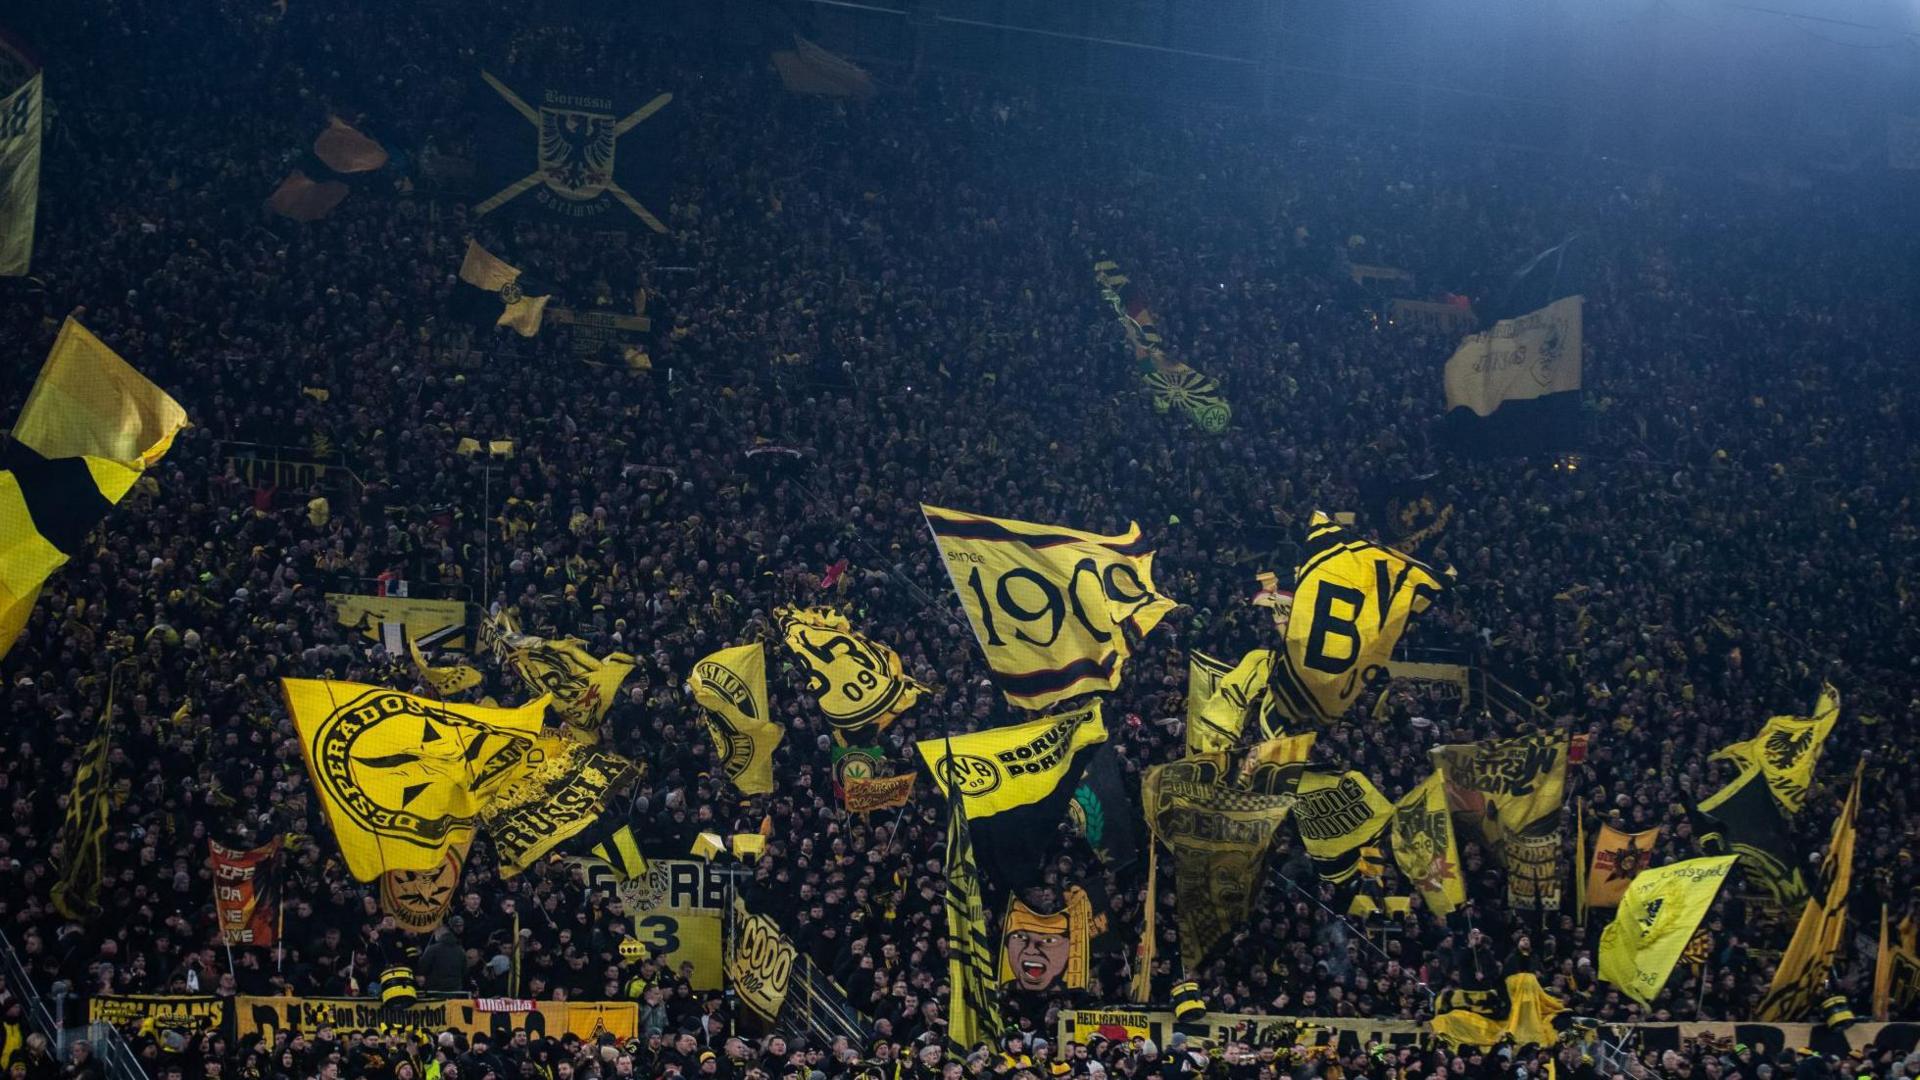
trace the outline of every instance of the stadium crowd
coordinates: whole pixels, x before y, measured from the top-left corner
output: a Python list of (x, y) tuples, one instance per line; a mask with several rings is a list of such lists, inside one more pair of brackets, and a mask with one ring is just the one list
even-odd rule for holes
[[(469, 858), (454, 915), (420, 958), (425, 990), (504, 994), (512, 914), (526, 931), (526, 997), (642, 1000), (642, 1037), (630, 1046), (452, 1035), (281, 1035), (273, 1045), (133, 1036), (156, 1078), (878, 1077), (1490, 1077), (1629, 1075), (1750, 1079), (1920, 1074), (1902, 1054), (1844, 1063), (1770, 1046), (1598, 1065), (1574, 1047), (1484, 1054), (1412, 1049), (1309, 1058), (1286, 1050), (1052, 1042), (1059, 1009), (1123, 1001), (1142, 912), (1145, 867), (1104, 868), (1065, 826), (1048, 844), (1050, 889), (1105, 873), (1114, 910), (1086, 992), (1006, 997), (1012, 1039), (959, 1062), (944, 1061), (943, 806), (925, 787), (903, 815), (848, 816), (833, 793), (827, 729), (769, 631), (777, 605), (831, 601), (937, 691), (881, 737), (901, 769), (916, 738), (1006, 721), (916, 506), (921, 502), (1108, 532), (1137, 519), (1158, 546), (1157, 583), (1185, 606), (1141, 646), (1106, 711), (1129, 772), (1179, 754), (1189, 648), (1232, 659), (1271, 637), (1253, 575), (1291, 567), (1312, 510), (1361, 510), (1360, 528), (1387, 535), (1368, 493), (1426, 473), (1454, 516), (1426, 554), (1459, 575), (1409, 640), (1497, 673), (1533, 705), (1459, 716), (1398, 690), (1384, 716), (1323, 731), (1318, 759), (1364, 771), (1393, 799), (1426, 777), (1428, 747), (1547, 726), (1589, 736), (1568, 787), (1597, 823), (1663, 829), (1656, 862), (1693, 853), (1687, 808), (1733, 775), (1707, 755), (1836, 683), (1845, 708), (1795, 835), (1816, 858), (1855, 759), (1868, 761), (1853, 926), (1904, 914), (1920, 875), (1905, 776), (1916, 754), (1916, 402), (1898, 371), (1915, 336), (1912, 209), (1849, 177), (1788, 197), (1716, 176), (1394, 139), (1314, 122), (1062, 100), (930, 71), (881, 73), (886, 93), (857, 104), (786, 96), (760, 55), (670, 34), (525, 28), (506, 6), (382, 3), (145, 5), (86, 0), (23, 26), (47, 59), (51, 119), (33, 280), (0, 285), (8, 417), (70, 311), (184, 403), (195, 425), (42, 596), (27, 632), (1, 666), (1, 924), (41, 991), (65, 980), (72, 1010), (105, 993), (364, 993), (405, 937), (343, 868), (315, 802), (276, 680), (311, 675), (412, 686), (374, 641), (336, 623), (322, 593), (385, 576), (520, 613), (522, 625), (640, 660), (609, 718), (613, 747), (647, 768), (624, 811), (652, 843), (683, 851), (696, 831), (773, 829), (753, 895), (874, 1024), (866, 1045), (733, 1038), (730, 1005), (654, 962), (622, 963), (619, 904), (559, 863), (501, 882), (483, 840)], [(1254, 917), (1193, 977), (1216, 1012), (1425, 1019), (1437, 991), (1529, 969), (1577, 1011), (1604, 1021), (1749, 1017), (1789, 931), (1730, 887), (1715, 906), (1708, 986), (1685, 967), (1649, 1011), (1595, 978), (1595, 947), (1606, 918), (1508, 911), (1501, 869), (1462, 836), (1471, 903), (1452, 917), (1350, 918), (1283, 827)], [(423, 163), (473, 153), (460, 117), (477, 55), (518, 74), (642, 72), (688, 104), (666, 238), (484, 221)], [(1332, 257), (1411, 269), (1424, 291), (1493, 300), (1514, 265), (1577, 232), (1587, 304), (1585, 449), (1577, 460), (1464, 458), (1443, 442), (1439, 369), (1455, 341), (1389, 324)], [(648, 372), (582, 365), (555, 326), (533, 341), (465, 326), (450, 314), (461, 250), (471, 234), (536, 270), (576, 304), (646, 290), (660, 325)], [(774, 795), (743, 799), (726, 781), (682, 681), (709, 650), (766, 637), (785, 738)], [(104, 706), (109, 665), (140, 658), (118, 698), (104, 915), (83, 926), (51, 910), (57, 836), (78, 753)], [(1147, 286), (1174, 354), (1223, 382), (1234, 426), (1216, 438), (1152, 409), (1089, 270), (1109, 254)], [(396, 156), (325, 221), (301, 225), (264, 214), (260, 203), (329, 111), (357, 120)], [(218, 947), (206, 843), (245, 847), (298, 835), (286, 864), (283, 951)], [(248, 484), (222, 450), (232, 440), (337, 452), (356, 478), (324, 492)], [(1153, 1001), (1166, 1002), (1179, 956), (1169, 874), (1163, 872)], [(10, 1046), (12, 1077), (95, 1076), (97, 1062), (56, 1063), (36, 1037)], [(1863, 1009), (1872, 965), (1854, 949), (1836, 984)], [(514, 441), (506, 461), (457, 455), (462, 437)]]

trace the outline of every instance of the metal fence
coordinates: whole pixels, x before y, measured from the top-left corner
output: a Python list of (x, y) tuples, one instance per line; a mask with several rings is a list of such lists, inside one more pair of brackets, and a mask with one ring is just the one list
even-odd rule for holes
[(67, 1061), (72, 1043), (84, 1036), (91, 1044), (95, 1058), (99, 1061), (108, 1080), (149, 1080), (137, 1057), (118, 1030), (111, 1025), (102, 1023), (71, 1029), (65, 1028), (65, 994), (58, 995), (52, 1009), (30, 978), (11, 940), (4, 932), (0, 932), (0, 971), (8, 988), (23, 1002), (25, 1014), (31, 1028), (48, 1039), (54, 1045), (59, 1061)]

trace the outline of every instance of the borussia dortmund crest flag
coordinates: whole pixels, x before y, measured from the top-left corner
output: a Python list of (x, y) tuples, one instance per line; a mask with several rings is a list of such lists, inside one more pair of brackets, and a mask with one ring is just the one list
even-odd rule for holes
[(1343, 883), (1360, 868), (1363, 847), (1376, 843), (1388, 825), (1395, 808), (1362, 773), (1351, 771), (1341, 774), (1307, 772), (1300, 781), (1294, 814), (1303, 844), (1323, 879)]
[(281, 680), (318, 799), (340, 845), (349, 872), (359, 881), (372, 882), (388, 870), (435, 870), (451, 848), (471, 841), (481, 815), (498, 795), (541, 761), (540, 731), (549, 696), (513, 710), (443, 703), (365, 684), (303, 679)]
[(1108, 738), (1098, 701), (1089, 707), (1024, 723), (956, 736), (922, 740), (915, 744), (938, 788), (949, 800), (966, 802), (973, 847), (995, 889), (1019, 889), (1032, 883), (1043, 851), (1031, 838), (1056, 828), (1076, 790), (1091, 749)]
[(1177, 604), (1157, 591), (1152, 578), (1153, 555), (1135, 523), (1123, 534), (1109, 536), (921, 505), (924, 514), (971, 625), (1002, 690), (1016, 707), (1037, 711), (1079, 695), (1117, 688), (1132, 647), (1129, 640), (1145, 637)]
[(671, 160), (682, 106), (670, 92), (641, 96), (576, 87), (513, 85), (489, 72), (482, 72), (479, 94), (482, 193), (473, 210), (478, 216), (509, 208), (559, 221), (617, 228), (636, 219), (655, 232), (664, 233)]
[(1451, 818), (1445, 794), (1444, 778), (1436, 771), (1401, 799), (1395, 808), (1391, 826), (1392, 853), (1398, 867), (1420, 892), (1428, 907), (1443, 918), (1465, 902), (1465, 891)]
[(530, 295), (520, 270), (484, 249), (470, 238), (459, 273), (460, 279), (468, 285), (485, 292), (495, 294), (504, 307), (495, 322), (495, 326), (511, 328), (523, 337), (534, 338), (542, 327), (545, 310), (551, 298), (550, 289), (539, 295)]
[(1821, 892), (1807, 902), (1793, 936), (1781, 957), (1768, 992), (1757, 1009), (1761, 1021), (1785, 1022), (1806, 1019), (1824, 993), (1845, 936), (1847, 905), (1853, 872), (1857, 821), (1865, 761), (1856, 765), (1849, 795), (1835, 821), (1820, 872)]
[(743, 794), (766, 794), (773, 790), (772, 756), (784, 736), (785, 728), (770, 721), (771, 709), (766, 687), (764, 645), (757, 643), (718, 650), (697, 663), (687, 685), (695, 700), (706, 710), (706, 720), (724, 771)]
[(1812, 717), (1776, 716), (1769, 719), (1755, 738), (1727, 746), (1715, 752), (1709, 760), (1731, 760), (1760, 768), (1768, 787), (1788, 815), (1797, 814), (1802, 807), (1824, 742), (1838, 719), (1840, 705), (1838, 693), (1830, 684), (1822, 689)]
[(0, 99), (0, 276), (23, 276), (29, 272), (35, 229), (39, 188), (43, 103), (43, 75), (36, 71), (27, 81)]
[(132, 487), (143, 469), (162, 458), (188, 419), (179, 405), (72, 318), (67, 318), (4, 446), (0, 448), (0, 657), (5, 655), (23, 630), (45, 580), (80, 550), (87, 536)]
[(1368, 682), (1385, 677), (1385, 663), (1404, 632), (1410, 616), (1426, 610), (1443, 587), (1433, 570), (1405, 555), (1358, 538), (1322, 512), (1315, 512), (1307, 536), (1305, 559), (1297, 570), (1295, 594), (1284, 650), (1276, 657), (1272, 679), (1277, 707), (1282, 715), (1300, 722), (1330, 723), (1345, 714)]
[(917, 703), (927, 688), (906, 675), (900, 657), (889, 647), (854, 632), (846, 618), (830, 608), (780, 608), (774, 612), (787, 647), (808, 671), (809, 691), (815, 695), (818, 707), (838, 733), (881, 732)]
[(110, 773), (114, 676), (109, 674), (107, 702), (92, 738), (81, 752), (60, 836), (61, 851), (60, 878), (50, 890), (54, 908), (67, 919), (87, 920), (99, 910), (99, 892), (103, 877), (104, 843), (111, 808)]
[(995, 980), (996, 970), (981, 880), (973, 853), (965, 800), (952, 801), (945, 861), (947, 880), (945, 897), (950, 987), (947, 1038), (949, 1053), (962, 1057), (983, 1042), (997, 1043), (1002, 1029)]
[(1738, 857), (1729, 855), (1688, 860), (1644, 871), (1625, 889), (1613, 922), (1603, 931), (1598, 974), (1647, 1007), (1663, 988)]
[(1616, 907), (1634, 878), (1646, 869), (1661, 831), (1658, 827), (1638, 833), (1627, 833), (1603, 825), (1597, 837), (1590, 870), (1587, 875), (1587, 907)]

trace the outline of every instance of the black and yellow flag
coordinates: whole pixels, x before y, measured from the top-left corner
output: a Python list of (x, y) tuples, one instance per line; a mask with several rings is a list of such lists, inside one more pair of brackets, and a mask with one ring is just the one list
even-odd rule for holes
[(496, 326), (511, 328), (523, 337), (535, 337), (541, 328), (546, 308), (551, 298), (550, 290), (541, 295), (530, 295), (522, 284), (522, 271), (484, 249), (470, 238), (459, 274), (460, 279), (469, 285), (497, 296), (504, 307), (495, 322)]
[(1428, 908), (1443, 918), (1465, 902), (1465, 888), (1442, 774), (1436, 771), (1396, 803), (1390, 831), (1393, 858), (1400, 870), (1419, 891)]
[(1766, 890), (1773, 905), (1790, 912), (1808, 900), (1808, 888), (1801, 865), (1803, 860), (1794, 843), (1787, 822), (1759, 766), (1750, 762), (1736, 779), (1697, 805), (1696, 842), (1705, 855), (1734, 854), (1741, 856), (1743, 877)]
[(724, 771), (743, 794), (767, 794), (774, 789), (772, 757), (784, 737), (785, 728), (771, 721), (771, 709), (766, 686), (764, 645), (755, 643), (718, 650), (696, 663), (687, 688), (706, 712), (706, 721)]
[(438, 929), (451, 909), (468, 851), (468, 845), (460, 844), (450, 848), (440, 864), (431, 870), (392, 870), (381, 875), (378, 890), (380, 909), (394, 919), (397, 927), (409, 934), (429, 934)]
[(25, 275), (29, 272), (35, 231), (39, 185), (43, 107), (43, 75), (37, 72), (0, 100), (0, 277)]
[(23, 630), (44, 582), (81, 549), (86, 537), (133, 486), (144, 469), (162, 458), (188, 420), (182, 407), (72, 318), (67, 319), (22, 408), (0, 462), (0, 657), (5, 655)]
[(915, 706), (928, 688), (906, 675), (899, 655), (891, 648), (855, 632), (846, 618), (831, 608), (780, 608), (774, 612), (787, 647), (807, 670), (809, 692), (814, 694), (820, 711), (839, 733), (883, 732), (894, 720)]
[(52, 886), (51, 901), (58, 912), (68, 919), (87, 920), (99, 911), (99, 893), (104, 874), (104, 843), (111, 807), (110, 762), (115, 679), (109, 674), (107, 700), (94, 735), (80, 754), (60, 836), (60, 879)]
[(1505, 834), (1527, 832), (1535, 824), (1556, 816), (1565, 802), (1568, 737), (1549, 733), (1539, 733), (1514, 738), (1434, 747), (1429, 754), (1448, 785), (1453, 803), (1482, 801), (1494, 826), (1487, 834), (1490, 840)]
[(1765, 778), (1768, 787), (1788, 815), (1797, 814), (1802, 807), (1822, 748), (1838, 718), (1840, 705), (1838, 693), (1830, 684), (1822, 689), (1812, 717), (1776, 716), (1769, 719), (1755, 738), (1724, 747), (1712, 754), (1709, 760), (1730, 760), (1740, 763), (1743, 769), (1757, 767)]
[(987, 878), (997, 889), (1019, 889), (1031, 884), (1045, 850), (1032, 837), (1052, 833), (1067, 812), (1092, 749), (1109, 738), (1098, 700), (1086, 708), (1018, 724), (949, 737), (923, 739), (915, 745), (936, 785), (949, 801), (966, 803), (972, 846)]
[(1635, 877), (1619, 901), (1617, 915), (1602, 933), (1598, 974), (1647, 1007), (1664, 987), (1738, 857), (1728, 855), (1687, 860), (1648, 870)]
[[(1597, 837), (1589, 871), (1586, 876), (1586, 905), (1590, 908), (1616, 907), (1637, 875), (1646, 870), (1661, 832), (1659, 827), (1637, 833), (1627, 833), (1603, 824)], [(1584, 853), (1576, 853), (1576, 857), (1583, 857)]]
[(1864, 760), (1856, 765), (1850, 791), (1833, 826), (1830, 842), (1821, 863), (1819, 894), (1808, 900), (1794, 934), (1781, 957), (1769, 989), (1758, 1008), (1759, 1019), (1766, 1022), (1790, 1022), (1807, 1018), (1822, 998), (1845, 935), (1847, 901), (1852, 880), (1857, 821), (1864, 771)]
[(1148, 634), (1177, 604), (1157, 591), (1152, 578), (1153, 555), (1135, 523), (1123, 534), (1104, 535), (921, 505), (923, 513), (979, 643), (1007, 699), (1021, 709), (1040, 710), (1073, 697), (1117, 687), (1134, 641)]
[(498, 854), (501, 878), (513, 877), (562, 845), (600, 822), (609, 796), (631, 785), (640, 776), (635, 766), (624, 758), (568, 737), (541, 737), (537, 741), (529, 762), (480, 809), (480, 818)]
[(948, 1052), (963, 1057), (984, 1042), (997, 1045), (1002, 1029), (995, 979), (996, 969), (981, 879), (974, 858), (965, 800), (952, 800), (945, 863), (947, 878), (945, 897), (950, 990), (947, 1036)]
[(1517, 1046), (1553, 1046), (1558, 1039), (1553, 1019), (1566, 1009), (1564, 1003), (1547, 993), (1535, 974), (1519, 971), (1506, 977), (1503, 988), (1482, 990), (1446, 990), (1436, 997), (1431, 1025), (1435, 1036), (1449, 1044), (1488, 1047), (1510, 1041)]
[(430, 666), (415, 640), (407, 632), (402, 623), (400, 632), (405, 638), (409, 657), (423, 680), (438, 694), (444, 696), (458, 693), (479, 685), (483, 680), (483, 675), (476, 669), (463, 663), (449, 666)]
[(577, 638), (549, 639), (521, 633), (509, 623), (509, 628), (491, 637), (493, 648), (503, 665), (537, 693), (552, 695), (554, 709), (575, 736), (591, 742), (598, 737), (602, 722), (613, 704), (620, 686), (632, 673), (636, 662), (631, 655), (619, 652), (596, 658)]
[(1396, 809), (1361, 772), (1351, 771), (1341, 774), (1306, 772), (1300, 781), (1294, 815), (1301, 839), (1322, 878), (1336, 883), (1348, 880), (1360, 869), (1363, 847), (1377, 845)]
[(673, 93), (657, 93), (643, 102), (620, 89), (579, 85), (542, 87), (531, 102), (495, 75), (482, 71), (479, 89), (479, 163), (484, 197), (474, 204), (474, 214), (483, 216), (507, 208), (566, 224), (589, 224), (604, 228), (628, 225), (627, 212), (659, 234), (670, 231), (661, 219), (667, 212), (675, 136), (686, 107), (672, 108)]
[(725, 936), (725, 971), (729, 986), (744, 1006), (768, 1025), (774, 1023), (782, 1012), (788, 995), (792, 972), (799, 955), (798, 947), (783, 932), (775, 921), (763, 914), (749, 912), (744, 899), (736, 897), (733, 903), (737, 930)]
[(1222, 755), (1208, 755), (1161, 764), (1148, 769), (1142, 776), (1142, 803), (1149, 829), (1174, 854), (1181, 960), (1189, 970), (1197, 970), (1209, 951), (1236, 926), (1247, 920), (1259, 891), (1261, 872), (1275, 832), (1299, 797), (1292, 791), (1255, 791), (1230, 782)]
[[(1187, 751), (1189, 755), (1229, 750), (1237, 745), (1250, 717), (1257, 718), (1262, 735), (1274, 731), (1274, 703), (1268, 685), (1275, 654), (1271, 649), (1252, 649), (1230, 668), (1203, 654), (1191, 652), (1188, 699)], [(1196, 702), (1197, 695), (1205, 693), (1205, 698)]]
[(1316, 510), (1307, 535), (1306, 556), (1297, 571), (1294, 600), (1285, 635), (1285, 648), (1276, 658), (1271, 680), (1279, 713), (1295, 721), (1329, 723), (1344, 715), (1367, 685), (1386, 678), (1385, 664), (1412, 616), (1427, 609), (1443, 587), (1439, 577), (1425, 565), (1402, 554), (1361, 539)]
[(515, 709), (444, 703), (366, 684), (304, 679), (282, 679), (282, 687), (321, 807), (339, 842), (348, 872), (361, 881), (370, 883), (389, 870), (437, 870), (449, 850), (472, 839), (482, 814), (503, 789), (518, 782), (542, 760), (540, 729), (551, 698), (545, 697)]

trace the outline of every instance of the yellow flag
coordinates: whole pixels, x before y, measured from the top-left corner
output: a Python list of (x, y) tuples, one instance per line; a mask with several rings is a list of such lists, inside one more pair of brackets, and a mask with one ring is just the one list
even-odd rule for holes
[(69, 919), (88, 920), (100, 911), (99, 895), (104, 873), (104, 842), (112, 806), (111, 750), (115, 679), (110, 672), (106, 704), (92, 737), (79, 756), (67, 808), (59, 836), (62, 850), (60, 879), (52, 886), (51, 899), (56, 910)]
[(1872, 1004), (1873, 1020), (1885, 1022), (1890, 1015), (1891, 994), (1893, 975), (1893, 957), (1889, 935), (1889, 906), (1883, 901), (1872, 989)]
[(1710, 760), (1731, 760), (1760, 768), (1771, 791), (1789, 816), (1798, 813), (1803, 806), (1821, 750), (1839, 716), (1839, 695), (1830, 684), (1822, 689), (1812, 717), (1776, 716), (1769, 719), (1755, 738), (1726, 746), (1710, 756)]
[(44, 458), (96, 457), (113, 460), (137, 469), (151, 466), (167, 453), (177, 432), (189, 424), (184, 408), (71, 317), (64, 323), (13, 428), (13, 438)]
[(500, 634), (495, 647), (506, 667), (515, 672), (532, 690), (552, 695), (555, 710), (576, 736), (591, 741), (597, 737), (600, 725), (613, 703), (620, 686), (631, 673), (636, 663), (632, 656), (618, 651), (598, 659), (577, 639), (548, 639), (512, 631)]
[(1205, 708), (1218, 691), (1222, 678), (1233, 668), (1229, 664), (1193, 649), (1189, 654), (1189, 678), (1186, 706), (1186, 746), (1189, 754), (1229, 750), (1237, 740), (1238, 731), (1226, 732), (1205, 723), (1203, 716)]
[(11, 432), (19, 448), (12, 469), (0, 471), (0, 657), (5, 655), (22, 632), (45, 580), (81, 550), (88, 534), (131, 489), (145, 467), (161, 458), (187, 420), (179, 405), (71, 318), (66, 320)]
[(0, 181), (0, 239), (0, 276), (24, 276), (29, 272), (36, 223), (43, 122), (43, 74), (38, 72), (0, 101)]
[(897, 718), (915, 705), (927, 688), (906, 675), (900, 657), (890, 648), (853, 631), (846, 618), (829, 608), (779, 608), (775, 613), (788, 648), (808, 670), (808, 688), (831, 725), (842, 733), (863, 730), (883, 731)]
[(1229, 750), (1237, 744), (1249, 717), (1258, 717), (1262, 734), (1272, 727), (1273, 699), (1267, 686), (1275, 656), (1274, 650), (1256, 649), (1245, 654), (1238, 663), (1218, 677), (1214, 692), (1202, 705), (1197, 719), (1190, 720), (1187, 739), (1189, 754)]
[(1498, 321), (1491, 330), (1467, 336), (1445, 366), (1444, 380), (1448, 410), (1465, 407), (1485, 418), (1506, 402), (1538, 398), (1549, 394), (1579, 390), (1582, 384), (1582, 296), (1571, 296), (1520, 317)]
[(444, 696), (460, 692), (481, 684), (483, 677), (479, 671), (467, 665), (456, 665), (444, 667), (429, 666), (416, 641), (406, 632), (403, 624), (402, 631), (413, 664), (426, 683), (437, 693)]
[(1565, 800), (1565, 776), (1568, 759), (1568, 737), (1549, 733), (1540, 733), (1508, 739), (1438, 746), (1430, 750), (1431, 758), (1450, 784), (1479, 795), (1496, 813), (1500, 830), (1506, 834), (1520, 833), (1559, 811)]
[(1565, 1004), (1548, 994), (1533, 973), (1519, 972), (1506, 977), (1503, 988), (1473, 991), (1449, 990), (1437, 995), (1432, 1026), (1435, 1035), (1449, 1044), (1489, 1047), (1509, 1041), (1520, 1047), (1555, 1045), (1558, 1037), (1552, 1023), (1554, 1017), (1565, 1010)]
[(1443, 918), (1465, 902), (1465, 891), (1451, 818), (1447, 803), (1443, 778), (1437, 771), (1401, 799), (1395, 808), (1391, 829), (1392, 854), (1398, 867), (1420, 892), (1428, 907)]
[(1864, 766), (1864, 760), (1855, 766), (1852, 787), (1834, 824), (1828, 849), (1822, 860), (1820, 879), (1825, 885), (1824, 894), (1809, 898), (1794, 934), (1780, 960), (1768, 993), (1758, 1007), (1759, 1018), (1767, 1023), (1805, 1020), (1826, 991), (1827, 982), (1845, 936), (1846, 910), (1852, 875), (1857, 821)]
[(1349, 879), (1359, 868), (1362, 848), (1375, 842), (1387, 825), (1395, 808), (1364, 775), (1354, 770), (1341, 774), (1307, 772), (1300, 781), (1294, 815), (1304, 846), (1324, 879), (1338, 883)]
[(772, 757), (784, 736), (785, 728), (770, 721), (771, 710), (766, 687), (764, 645), (756, 643), (717, 650), (696, 664), (687, 686), (697, 702), (706, 710), (706, 721), (724, 771), (743, 794), (764, 794), (773, 791)]
[(1296, 572), (1295, 596), (1285, 635), (1285, 648), (1275, 664), (1272, 681), (1278, 711), (1293, 721), (1329, 723), (1344, 715), (1368, 683), (1387, 678), (1385, 664), (1412, 616), (1427, 609), (1444, 586), (1431, 569), (1408, 556), (1359, 538), (1317, 510), (1307, 531), (1306, 556)]
[(1635, 877), (1646, 869), (1661, 831), (1658, 827), (1638, 833), (1627, 833), (1603, 825), (1597, 837), (1587, 881), (1587, 903), (1589, 907), (1615, 907)]
[(979, 643), (1008, 700), (1022, 709), (1039, 710), (1080, 695), (1117, 688), (1131, 648), (1127, 640), (1144, 638), (1177, 604), (1156, 589), (1152, 575), (1153, 556), (1135, 523), (1123, 534), (1105, 535), (921, 505), (923, 513)]
[(950, 799), (956, 786), (966, 805), (968, 818), (977, 823), (999, 813), (1040, 802), (1060, 788), (1083, 751), (1108, 739), (1099, 701), (1085, 708), (1019, 724), (945, 738), (929, 738), (915, 744), (941, 793)]
[(320, 804), (339, 842), (350, 875), (369, 883), (388, 870), (435, 870), (449, 850), (472, 839), (481, 814), (500, 793), (540, 761), (538, 739), (549, 696), (513, 710), (444, 703), (366, 684), (304, 679), (282, 679), (282, 687)]
[(1738, 856), (1728, 855), (1681, 861), (1641, 872), (1629, 885), (1621, 899), (1614, 919), (1602, 933), (1598, 975), (1649, 1008), (1654, 997), (1662, 990)]
[(502, 878), (511, 877), (533, 865), (561, 844), (599, 824), (608, 796), (630, 785), (639, 775), (634, 766), (624, 758), (571, 738), (545, 736), (537, 740), (528, 764), (479, 810), (481, 819), (497, 853)]
[(520, 281), (522, 272), (484, 249), (475, 241), (470, 239), (459, 273), (460, 279), (475, 287), (497, 294), (505, 307), (494, 325), (513, 329), (523, 337), (532, 337), (539, 333), (551, 295), (528, 296)]

